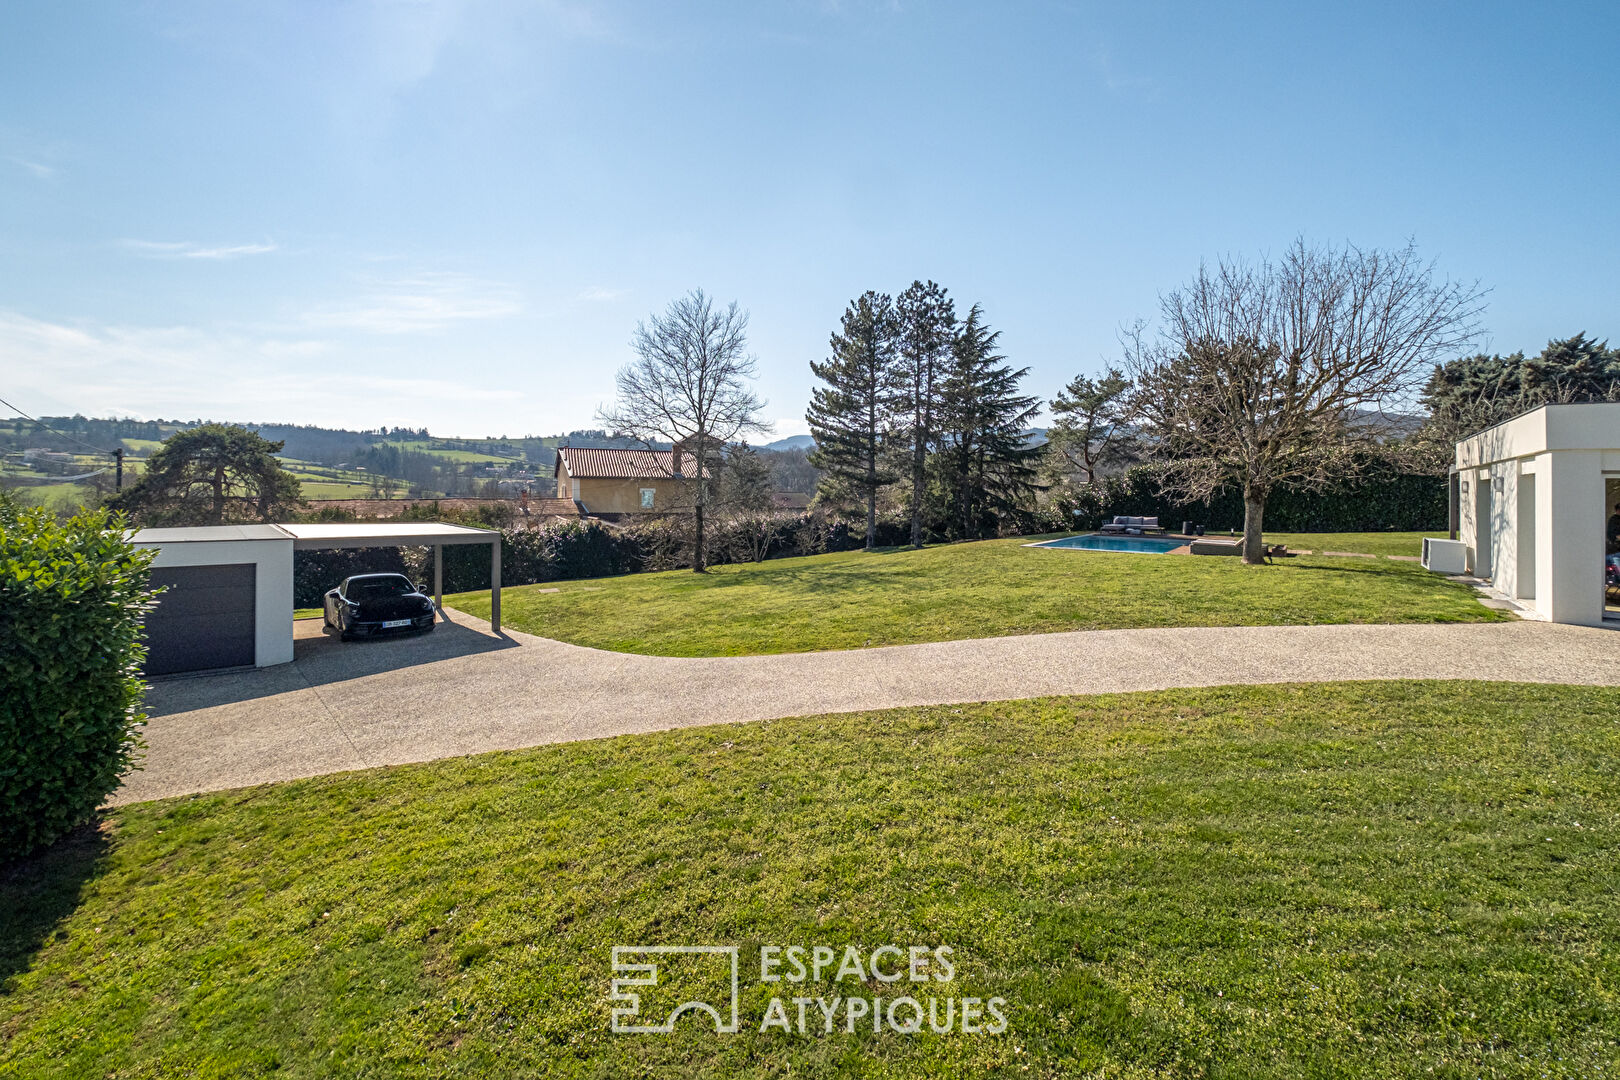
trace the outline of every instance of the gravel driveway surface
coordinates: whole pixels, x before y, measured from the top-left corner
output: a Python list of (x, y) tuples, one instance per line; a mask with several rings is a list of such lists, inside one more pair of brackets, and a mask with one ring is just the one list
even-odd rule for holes
[(294, 663), (259, 670), (157, 682), (149, 694), (144, 768), (131, 773), (111, 801), (123, 803), (406, 762), (688, 726), (902, 706), (1227, 684), (1368, 679), (1447, 678), (1620, 685), (1620, 632), (1535, 622), (1112, 630), (996, 638), (846, 651), (733, 658), (667, 658), (603, 652), (509, 631), (496, 638), (485, 622), (454, 610), (432, 635), (342, 644), (321, 635), (319, 621), (298, 622)]

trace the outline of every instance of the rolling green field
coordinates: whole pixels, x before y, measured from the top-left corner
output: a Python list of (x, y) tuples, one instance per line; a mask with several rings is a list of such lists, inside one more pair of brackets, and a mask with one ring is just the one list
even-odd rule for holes
[(394, 441), (393, 444), (403, 449), (429, 453), (460, 464), (483, 463), (509, 464), (515, 461), (523, 461), (523, 456), (518, 453), (508, 456), (493, 455), (482, 452), (456, 448), (438, 440), (415, 440), (413, 441)]
[(65, 500), (81, 504), (94, 490), (88, 485), (80, 483), (56, 483), (54, 484), (34, 484), (13, 488), (12, 491), (23, 505), (52, 507)]
[[(84, 1077), (1039, 1077), (1428, 1078), (1613, 1076), (1620, 1019), (1619, 691), (1611, 689), (1446, 683), (1374, 683), (1200, 690), (913, 709), (690, 729), (360, 772), (134, 806), (0, 879), (0, 1076), (72, 1080)], [(821, 1029), (813, 1002), (809, 1034), (759, 1031), (770, 996), (889, 998), (922, 991), (907, 982), (760, 983), (759, 945), (951, 947), (956, 978), (927, 994), (1004, 998), (1005, 1033), (943, 1035)], [(608, 995), (613, 945), (733, 944), (741, 948), (741, 1032), (721, 1035), (690, 1014), (667, 1036), (612, 1034)]]
[(323, 480), (311, 480), (300, 477), (301, 493), (304, 499), (364, 499), (373, 497), (370, 487), (364, 484), (334, 482)]
[[(1472, 590), (1404, 562), (1303, 556), (1256, 568), (1231, 557), (1152, 555), (1032, 548), (1026, 538), (869, 553), (853, 552), (716, 567), (702, 575), (679, 571), (503, 589), (503, 621), (514, 629), (567, 642), (616, 651), (676, 656), (717, 656), (825, 650), (1058, 631), (1180, 626), (1295, 625), (1329, 623), (1488, 621), (1507, 617), (1480, 606)], [(446, 604), (485, 618), (489, 612), (488, 592), (447, 596)]]

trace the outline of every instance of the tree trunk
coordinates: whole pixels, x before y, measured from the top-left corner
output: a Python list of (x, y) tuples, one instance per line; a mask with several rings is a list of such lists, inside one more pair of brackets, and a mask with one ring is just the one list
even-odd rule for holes
[(1244, 524), (1243, 562), (1253, 565), (1261, 565), (1265, 563), (1265, 554), (1262, 539), (1262, 524), (1265, 501), (1265, 494), (1252, 486), (1245, 489), (1244, 500), (1245, 515)]
[(923, 547), (921, 521), (923, 492), (925, 484), (925, 468), (926, 460), (923, 445), (920, 440), (918, 446), (914, 452), (913, 471), (913, 499), (911, 529), (911, 543), (914, 549)]
[(214, 497), (211, 519), (211, 524), (218, 525), (223, 524), (223, 516), (225, 504), (225, 469), (217, 466), (212, 484)]
[(693, 561), (693, 571), (698, 574), (706, 571), (705, 550), (705, 519), (704, 514), (705, 508), (701, 499), (694, 506), (695, 529), (695, 535)]
[(866, 533), (865, 550), (869, 552), (875, 547), (876, 495), (876, 486), (875, 482), (869, 482), (867, 496)]

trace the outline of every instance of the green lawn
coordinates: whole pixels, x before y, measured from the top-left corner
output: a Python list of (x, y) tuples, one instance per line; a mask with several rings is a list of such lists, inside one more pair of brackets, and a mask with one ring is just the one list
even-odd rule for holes
[[(503, 589), (503, 621), (515, 629), (559, 640), (616, 651), (678, 656), (736, 655), (836, 649), (1055, 631), (1149, 627), (1385, 622), (1484, 621), (1506, 617), (1480, 606), (1472, 590), (1404, 562), (1303, 556), (1256, 568), (1231, 557), (1140, 555), (1026, 547), (1027, 538), (874, 553), (854, 552), (717, 567), (704, 576), (682, 571)], [(488, 592), (446, 597), (446, 604), (487, 618)]]
[[(694, 729), (360, 772), (121, 809), (106, 826), (0, 878), (0, 1077), (614, 1077), (631, 1076), (1592, 1077), (1613, 1075), (1620, 1029), (1620, 842), (1620, 690), (1447, 683), (1374, 683), (1202, 690), (915, 709)], [(900, 996), (910, 983), (760, 984), (758, 945), (950, 946), (958, 977), (930, 994), (1005, 998), (1004, 1035), (823, 1034), (758, 1032), (769, 996)], [(689, 1018), (670, 1036), (612, 1034), (608, 1026), (611, 946), (713, 944), (742, 946), (742, 1033), (720, 1036)]]
[(1294, 549), (1304, 549), (1319, 553), (1323, 551), (1350, 552), (1383, 556), (1398, 555), (1420, 557), (1423, 537), (1447, 537), (1444, 531), (1419, 532), (1328, 533), (1265, 533), (1265, 540), (1270, 543), (1283, 543)]

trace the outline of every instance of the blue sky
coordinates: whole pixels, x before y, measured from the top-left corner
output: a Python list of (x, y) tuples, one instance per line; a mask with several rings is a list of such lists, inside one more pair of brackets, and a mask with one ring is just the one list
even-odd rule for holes
[(17, 3), (0, 7), (0, 395), (31, 411), (427, 427), (439, 434), (543, 434), (592, 425), (638, 319), (695, 286), (749, 309), (768, 415), (782, 435), (802, 431), (810, 371), (851, 296), (932, 277), (965, 305), (978, 300), (1041, 396), (1116, 356), (1119, 326), (1156, 311), (1157, 296), (1215, 255), (1276, 253), (1294, 237), (1386, 247), (1413, 237), (1444, 273), (1490, 287), (1487, 347), (1530, 350), (1579, 330), (1620, 339), (1620, 96), (1603, 57), (1620, 30), (1620, 5), (1427, 4), (731, 3), (225, 3)]

